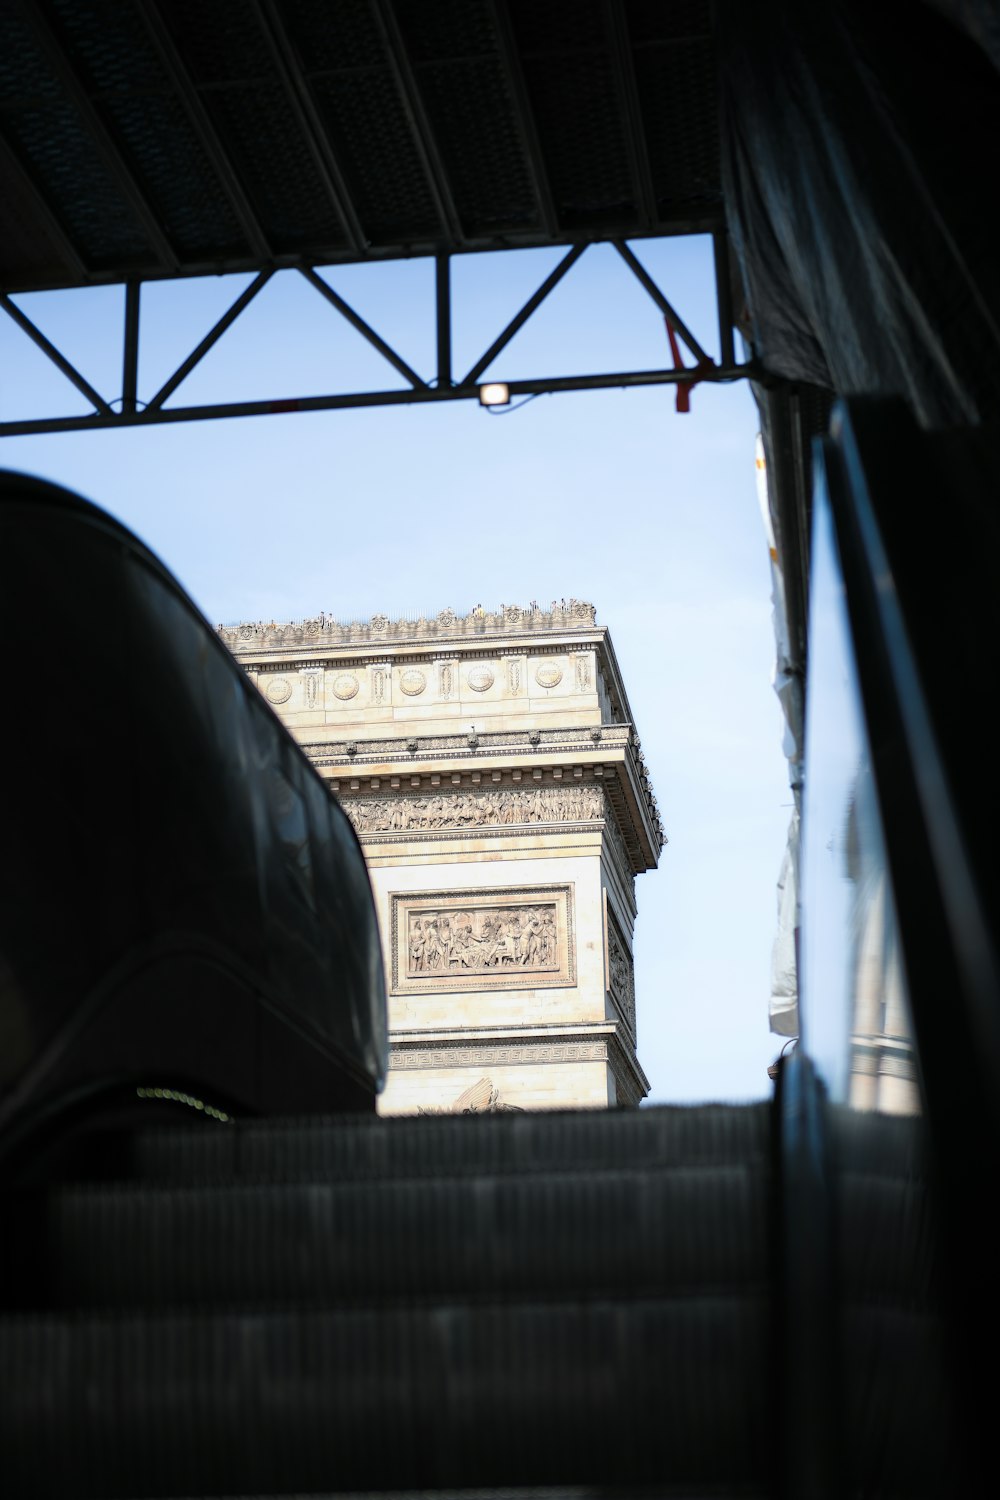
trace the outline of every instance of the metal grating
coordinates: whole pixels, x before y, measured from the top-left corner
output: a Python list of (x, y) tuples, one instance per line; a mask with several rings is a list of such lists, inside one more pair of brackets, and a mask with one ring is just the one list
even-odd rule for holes
[(527, 56), (525, 70), (534, 111), (541, 131), (546, 165), (562, 221), (568, 226), (621, 222), (637, 216), (625, 144), (624, 124), (616, 106), (612, 65), (606, 52), (596, 50), (565, 52), (556, 58), (549, 54)]
[(10, 0), (0, 11), (0, 176), (6, 232), (0, 238), (0, 288), (10, 291), (147, 277), (327, 264), (373, 257), (576, 242), (714, 228), (722, 223), (713, 56), (708, 0), (211, 0), (91, 0)]
[(210, 113), (264, 227), (276, 250), (327, 248), (344, 243), (339, 222), (311, 156), (303, 148), (301, 135), (290, 113), (281, 87), (277, 82), (249, 88), (231, 88), (211, 96)]
[(696, 207), (721, 204), (720, 172), (713, 42), (709, 39), (635, 51), (634, 60), (658, 208), (666, 216)]
[(354, 192), (357, 210), (370, 240), (376, 243), (428, 240), (441, 233), (432, 198), (391, 74), (382, 67), (314, 82), (314, 92), (337, 148), (348, 164), (347, 173)]
[(45, 107), (21, 109), (6, 121), (8, 140), (86, 261), (94, 267), (129, 267), (147, 261), (152, 268), (155, 258), (147, 240), (107, 169), (95, 154), (89, 138), (71, 104), (54, 103)]
[(365, 0), (289, 0), (283, 7), (289, 30), (297, 44), (300, 55), (313, 76), (323, 72), (383, 66), (384, 54), (375, 20)]

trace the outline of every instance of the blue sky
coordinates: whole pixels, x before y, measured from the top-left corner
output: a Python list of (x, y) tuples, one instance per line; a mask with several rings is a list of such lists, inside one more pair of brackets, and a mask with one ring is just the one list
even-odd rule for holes
[[(640, 1057), (657, 1100), (755, 1097), (768, 1090), (765, 1068), (780, 1046), (767, 1030), (770, 949), (775, 929), (775, 886), (790, 808), (778, 706), (770, 687), (773, 652), (768, 555), (755, 493), (753, 402), (745, 385), (695, 388), (690, 415), (677, 415), (670, 387), (545, 396), (498, 416), (465, 402), (6, 439), (3, 464), (60, 481), (114, 512), (158, 552), (214, 623), (242, 618), (300, 618), (323, 610), (348, 618), (570, 597), (592, 599), (615, 645), (670, 841), (658, 870), (637, 880), (636, 968)], [(402, 381), (295, 272), (278, 274), (172, 399), (173, 404), (401, 387)], [(489, 371), (497, 379), (657, 367), (671, 363), (661, 315), (610, 246), (592, 247)], [(433, 269), (426, 259), (324, 272), (331, 283), (426, 378), (435, 369)], [(453, 263), (455, 369), (463, 374), (560, 257), (556, 251), (458, 257)], [(143, 288), (140, 397), (149, 397), (250, 279), (229, 277)], [(122, 292), (111, 288), (16, 299), (107, 398), (120, 393)], [(636, 251), (710, 354), (718, 352), (708, 240), (636, 242)], [(0, 419), (85, 411), (84, 402), (6, 318), (0, 324)]]

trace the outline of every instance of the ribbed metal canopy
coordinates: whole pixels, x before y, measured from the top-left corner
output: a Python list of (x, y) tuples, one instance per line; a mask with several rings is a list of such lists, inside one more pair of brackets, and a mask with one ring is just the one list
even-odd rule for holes
[(5, 225), (0, 245), (0, 285), (9, 292), (108, 282), (476, 250), (569, 243), (710, 229), (722, 223), (714, 51), (706, 0), (184, 0), (8, 0), (0, 14), (0, 197)]

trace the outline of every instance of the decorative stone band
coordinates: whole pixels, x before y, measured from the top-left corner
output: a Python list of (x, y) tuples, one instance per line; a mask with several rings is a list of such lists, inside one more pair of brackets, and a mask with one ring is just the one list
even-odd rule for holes
[(386, 796), (341, 797), (343, 808), (359, 834), (390, 833), (546, 823), (586, 821), (606, 818), (604, 788), (594, 785), (536, 785), (528, 788), (503, 787), (474, 791), (451, 791), (432, 794), (397, 794)]
[(304, 647), (335, 647), (445, 639), (451, 641), (516, 634), (593, 628), (596, 620), (595, 606), (587, 602), (571, 599), (552, 602), (550, 608), (507, 606), (492, 612), (478, 608), (463, 617), (448, 608), (429, 618), (391, 620), (379, 613), (366, 621), (339, 622), (326, 613), (298, 622), (245, 622), (217, 627), (222, 639), (234, 654)]
[[(468, 753), (470, 734), (417, 734), (410, 736), (323, 740), (302, 742), (302, 747), (317, 764), (342, 763), (348, 759), (357, 764), (398, 760), (418, 754), (424, 759), (453, 751)], [(519, 751), (579, 747), (622, 751), (629, 747), (632, 730), (628, 724), (606, 724), (590, 728), (565, 728), (511, 731), (479, 731), (475, 736), (478, 748)]]
[(636, 1106), (649, 1091), (649, 1084), (627, 1039), (614, 1031), (592, 1039), (578, 1039), (566, 1033), (505, 1041), (498, 1039), (475, 1041), (463, 1039), (425, 1041), (391, 1036), (390, 1072), (436, 1069), (477, 1068), (487, 1069), (505, 1066), (544, 1066), (592, 1061), (605, 1063), (614, 1075), (619, 1104)]
[(608, 1044), (604, 1039), (595, 1041), (555, 1042), (547, 1041), (485, 1042), (470, 1044), (464, 1041), (439, 1042), (429, 1045), (409, 1043), (391, 1045), (390, 1068), (398, 1071), (427, 1069), (550, 1063), (606, 1060)]
[(471, 749), (478, 755), (517, 761), (527, 753), (550, 753), (564, 750), (568, 756), (580, 748), (597, 749), (629, 760), (634, 781), (650, 823), (657, 855), (666, 841), (659, 810), (631, 725), (605, 724), (591, 728), (484, 732), (471, 735), (429, 735), (375, 739), (307, 741), (301, 746), (316, 767), (361, 769), (371, 765), (395, 765), (403, 776), (406, 763), (419, 756), (421, 760), (468, 760)]

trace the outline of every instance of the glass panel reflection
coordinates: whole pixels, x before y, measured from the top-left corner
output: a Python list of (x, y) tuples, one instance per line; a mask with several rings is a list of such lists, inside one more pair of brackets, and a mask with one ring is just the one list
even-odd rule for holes
[(801, 939), (803, 1040), (825, 1081), (832, 1101), (863, 1109), (898, 1114), (918, 1113), (921, 1106), (903, 961), (839, 563), (825, 486), (819, 481), (816, 492), (811, 593), (809, 687), (806, 732), (805, 808), (803, 818)]

